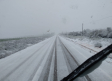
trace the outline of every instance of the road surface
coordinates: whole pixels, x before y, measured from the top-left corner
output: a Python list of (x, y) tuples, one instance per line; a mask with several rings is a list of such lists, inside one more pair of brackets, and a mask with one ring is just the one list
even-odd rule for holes
[[(93, 55), (89, 52), (90, 51), (85, 50), (80, 46), (79, 45), (67, 40), (65, 38), (58, 36), (54, 36), (39, 43), (32, 46), (28, 47), (25, 49), (0, 60), (0, 81), (59, 81), (63, 78), (65, 77), (82, 63), (88, 58)], [(91, 73), (83, 77), (80, 77), (73, 81), (112, 81), (112, 65), (105, 62), (103, 62), (101, 66), (97, 69)]]

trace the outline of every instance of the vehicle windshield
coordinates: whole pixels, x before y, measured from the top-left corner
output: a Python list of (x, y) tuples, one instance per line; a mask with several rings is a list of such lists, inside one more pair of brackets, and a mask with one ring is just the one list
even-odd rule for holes
[[(62, 80), (62, 79), (66, 81), (64, 78), (71, 73), (71, 72), (75, 71), (79, 72), (78, 77), (73, 81), (112, 81), (112, 53), (107, 48), (106, 53), (104, 51), (99, 54), (109, 54), (98, 60), (100, 55), (97, 56), (98, 53), (106, 48), (112, 44), (112, 0), (0, 0), (0, 69), (0, 81), (58, 81)], [(83, 65), (81, 69), (81, 74), (77, 69), (81, 64)], [(92, 65), (98, 64), (97, 68)], [(94, 56), (94, 60), (89, 59)], [(87, 61), (86, 65), (82, 64)], [(82, 70), (86, 67), (86, 71)], [(91, 68), (95, 68), (90, 71)]]

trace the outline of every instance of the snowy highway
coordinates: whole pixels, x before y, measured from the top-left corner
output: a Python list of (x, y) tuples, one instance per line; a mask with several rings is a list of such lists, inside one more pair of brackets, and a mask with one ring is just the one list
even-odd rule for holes
[[(54, 36), (32, 46), (28, 47), (25, 49), (0, 60), (0, 81), (59, 81), (65, 77), (74, 70), (82, 63), (88, 58), (93, 55), (93, 54), (88, 51), (84, 49), (79, 45), (72, 42), (63, 37), (58, 36)], [(83, 77), (80, 77), (73, 81), (112, 81), (112, 64), (110, 64), (105, 61), (104, 61), (99, 68), (98, 68), (91, 73)]]

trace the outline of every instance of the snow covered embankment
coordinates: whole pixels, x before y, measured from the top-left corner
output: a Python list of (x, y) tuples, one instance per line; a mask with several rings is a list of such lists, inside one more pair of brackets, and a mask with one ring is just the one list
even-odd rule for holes
[[(112, 39), (110, 38), (93, 38), (91, 39), (87, 37), (77, 37), (75, 38), (65, 38), (68, 40), (80, 45), (82, 47), (84, 47), (84, 49), (89, 51), (94, 54), (95, 54), (100, 51), (107, 47), (108, 45), (112, 44)], [(107, 62), (112, 64), (112, 54), (110, 54), (106, 60)], [(95, 43), (96, 44), (99, 43), (103, 46), (101, 48), (97, 47), (95, 47)], [(92, 51), (94, 52), (91, 52)]]

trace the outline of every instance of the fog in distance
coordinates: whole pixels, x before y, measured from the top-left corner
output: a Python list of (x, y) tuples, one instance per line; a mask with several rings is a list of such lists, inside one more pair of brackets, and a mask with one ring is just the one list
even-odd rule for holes
[(0, 0), (0, 38), (20, 37), (25, 36), (36, 36), (53, 32), (57, 34), (58, 33), (62, 32), (77, 31), (81, 31), (82, 23), (83, 23), (84, 30), (85, 29), (99, 29), (103, 28), (112, 27), (112, 0)]

